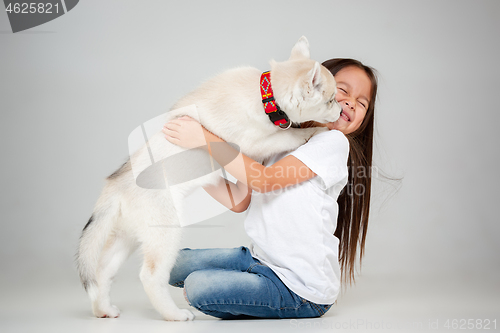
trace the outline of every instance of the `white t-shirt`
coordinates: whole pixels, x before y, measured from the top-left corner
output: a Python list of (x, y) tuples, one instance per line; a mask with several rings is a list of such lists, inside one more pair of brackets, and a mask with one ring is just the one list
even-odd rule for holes
[(271, 165), (289, 154), (295, 156), (314, 172), (317, 176), (296, 185), (265, 193), (253, 192), (251, 202), (244, 225), (247, 233), (252, 241), (250, 249), (253, 256), (272, 269), (288, 288), (303, 298), (318, 304), (334, 304), (340, 289), (340, 268), (338, 260), (338, 252), (339, 240), (333, 234), (336, 229), (338, 210), (337, 197), (346, 184), (348, 175), (347, 164), (350, 143), (341, 131), (331, 130), (316, 135), (303, 145), (291, 153), (278, 154), (265, 165)]

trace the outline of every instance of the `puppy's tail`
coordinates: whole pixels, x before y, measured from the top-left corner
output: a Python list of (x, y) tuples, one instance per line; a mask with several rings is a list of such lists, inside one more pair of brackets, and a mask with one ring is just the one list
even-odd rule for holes
[(120, 214), (120, 200), (117, 194), (110, 194), (105, 187), (96, 204), (92, 215), (83, 230), (80, 239), (78, 250), (76, 254), (76, 263), (82, 284), (86, 291), (91, 293), (94, 288), (97, 284), (96, 275), (99, 263), (99, 258), (103, 247), (113, 229), (113, 227)]

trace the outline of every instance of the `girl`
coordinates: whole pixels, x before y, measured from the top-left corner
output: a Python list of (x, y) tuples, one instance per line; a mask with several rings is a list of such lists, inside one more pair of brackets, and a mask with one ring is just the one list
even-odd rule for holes
[[(337, 82), (336, 100), (343, 106), (341, 116), (336, 122), (324, 124), (310, 122), (302, 126), (325, 126), (330, 130), (316, 135), (295, 151), (274, 156), (265, 166), (243, 155), (223, 167), (239, 181), (235, 185), (222, 179), (218, 184), (204, 188), (210, 195), (235, 212), (243, 212), (250, 206), (245, 222), (245, 229), (252, 241), (250, 248), (181, 250), (176, 264), (172, 270), (169, 284), (184, 288), (184, 294), (189, 304), (206, 314), (225, 319), (256, 317), (265, 318), (300, 318), (321, 316), (330, 308), (338, 296), (341, 282), (353, 282), (358, 244), (360, 249), (359, 257), (362, 258), (368, 222), (371, 182), (369, 171), (371, 166), (375, 99), (377, 90), (377, 79), (372, 69), (353, 59), (332, 59), (322, 63), (334, 76)], [(168, 141), (186, 148), (205, 146), (214, 159), (220, 162), (223, 157), (220, 152), (210, 148), (210, 144), (215, 143), (219, 146), (224, 141), (208, 131), (192, 118), (184, 117), (168, 122), (162, 129)], [(224, 144), (226, 153), (234, 148)], [(232, 198), (228, 198), (228, 189)]]

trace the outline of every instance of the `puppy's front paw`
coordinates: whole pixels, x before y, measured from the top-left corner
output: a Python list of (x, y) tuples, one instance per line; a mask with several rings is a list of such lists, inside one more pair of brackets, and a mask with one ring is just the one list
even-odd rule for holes
[(179, 309), (174, 312), (164, 315), (164, 319), (170, 321), (189, 321), (194, 320), (195, 316), (194, 315), (190, 310), (186, 309)]
[(112, 305), (109, 307), (105, 308), (101, 308), (94, 310), (94, 315), (99, 318), (117, 318), (120, 316), (120, 312), (118, 308), (116, 306)]

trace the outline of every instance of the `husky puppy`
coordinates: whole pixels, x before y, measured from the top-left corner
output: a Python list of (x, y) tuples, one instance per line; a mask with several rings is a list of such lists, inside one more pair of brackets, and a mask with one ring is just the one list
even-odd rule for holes
[[(184, 149), (169, 143), (160, 132), (150, 138), (146, 145), (133, 154), (123, 166), (109, 176), (88, 222), (82, 232), (76, 257), (77, 265), (82, 283), (91, 300), (93, 313), (98, 317), (119, 317), (120, 311), (110, 301), (110, 289), (112, 280), (121, 265), (138, 246), (144, 257), (140, 278), (147, 294), (156, 310), (167, 320), (185, 321), (194, 319), (194, 315), (187, 309), (179, 309), (169, 295), (168, 284), (170, 271), (175, 262), (180, 244), (183, 217), (179, 202), (194, 189), (210, 184), (216, 184), (220, 176), (216, 171), (174, 186), (167, 178), (164, 188), (146, 188), (136, 185), (137, 169), (144, 170), (150, 163), (149, 155), (153, 152), (156, 157), (166, 158), (181, 153)], [(227, 71), (204, 83), (197, 89), (179, 100), (165, 118), (165, 122), (176, 117), (187, 115), (199, 120), (205, 127), (226, 141), (238, 145), (242, 153), (260, 162), (275, 154), (295, 149), (324, 128), (291, 128), (284, 130), (274, 125), (265, 112), (259, 87), (261, 71), (251, 67), (244, 67)], [(308, 40), (303, 36), (293, 47), (290, 58), (283, 62), (271, 61), (271, 82), (276, 102), (294, 124), (312, 120), (323, 122), (331, 122), (339, 119), (341, 108), (335, 100), (336, 83), (331, 73), (317, 62), (310, 59)], [(186, 106), (196, 104), (196, 113)], [(150, 226), (165, 226), (156, 228)]]

